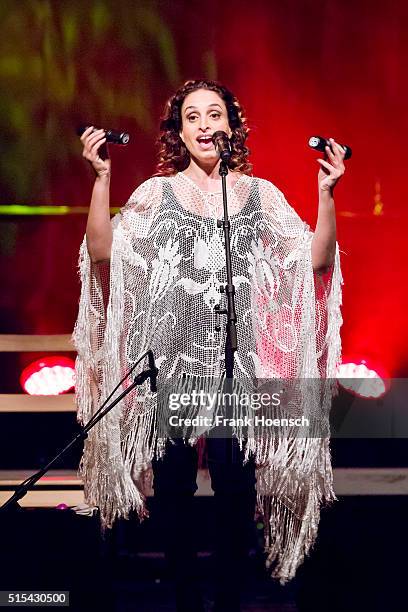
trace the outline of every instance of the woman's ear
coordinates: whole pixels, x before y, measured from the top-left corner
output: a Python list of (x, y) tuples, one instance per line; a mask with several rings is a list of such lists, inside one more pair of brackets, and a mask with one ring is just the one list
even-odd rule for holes
[(179, 136), (183, 142), (185, 145), (185, 143), (181, 130), (179, 133)]

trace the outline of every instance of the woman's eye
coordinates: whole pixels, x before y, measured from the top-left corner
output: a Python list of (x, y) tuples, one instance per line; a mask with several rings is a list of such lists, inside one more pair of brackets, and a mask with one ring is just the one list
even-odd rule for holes
[(195, 120), (197, 116), (195, 115), (190, 115), (189, 117), (188, 115), (188, 120), (191, 121)]
[(220, 114), (218, 113), (212, 113), (211, 116), (213, 118), (219, 118), (220, 116)]

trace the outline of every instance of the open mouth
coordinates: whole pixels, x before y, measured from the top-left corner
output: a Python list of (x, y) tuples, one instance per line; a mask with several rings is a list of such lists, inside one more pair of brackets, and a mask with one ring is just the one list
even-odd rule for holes
[(210, 135), (204, 135), (197, 138), (197, 141), (201, 149), (209, 149), (213, 147), (212, 136)]

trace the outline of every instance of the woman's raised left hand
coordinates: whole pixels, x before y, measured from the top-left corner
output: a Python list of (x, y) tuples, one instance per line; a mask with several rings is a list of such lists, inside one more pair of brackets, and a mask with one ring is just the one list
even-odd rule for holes
[(318, 175), (318, 185), (319, 191), (332, 191), (345, 171), (344, 159), (345, 155), (344, 149), (332, 138), (330, 138), (331, 148), (326, 145), (326, 154), (324, 159), (318, 157), (317, 161), (320, 165), (320, 169)]

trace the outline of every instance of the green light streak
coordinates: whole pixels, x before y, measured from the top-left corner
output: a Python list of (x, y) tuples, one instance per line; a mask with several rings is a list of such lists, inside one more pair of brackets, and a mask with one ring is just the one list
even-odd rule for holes
[[(10, 205), (0, 205), (0, 216), (54, 216), (77, 215), (87, 215), (90, 207), (86, 206), (49, 205), (24, 205), (12, 204)], [(348, 211), (338, 211), (337, 215), (341, 217), (352, 218), (362, 217), (371, 218), (377, 218), (374, 213), (369, 214), (365, 214)], [(114, 215), (120, 212), (121, 207), (111, 207), (110, 210), (111, 215)]]
[[(81, 214), (88, 214), (89, 210), (89, 207), (80, 206), (76, 207), (62, 205), (58, 206), (43, 205), (35, 206), (11, 204), (13, 205), (0, 205), (0, 215), (17, 216), (42, 216), (46, 215), (57, 216)], [(120, 211), (120, 207), (112, 207), (110, 210), (111, 214), (115, 214)]]

